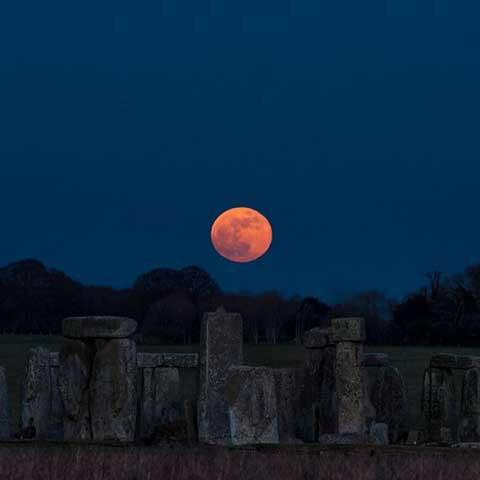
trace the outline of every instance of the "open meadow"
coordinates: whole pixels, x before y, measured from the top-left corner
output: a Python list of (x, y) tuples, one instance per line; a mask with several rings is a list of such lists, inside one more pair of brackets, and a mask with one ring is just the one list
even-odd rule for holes
[[(429, 347), (367, 346), (366, 352), (383, 352), (389, 354), (393, 365), (397, 367), (403, 375), (407, 388), (412, 426), (421, 428), (420, 402), (422, 386), (423, 373), (428, 364), (430, 358), (434, 353), (444, 352), (473, 355), (480, 355), (480, 348)], [(6, 367), (7, 378), (14, 430), (18, 429), (19, 421), (21, 393), (25, 365), (29, 348), (43, 346), (53, 351), (59, 351), (62, 340), (62, 336), (42, 336), (0, 335), (0, 366)], [(292, 345), (257, 345), (244, 345), (245, 364), (257, 366), (288, 367), (298, 367), (303, 365), (304, 351), (303, 347)], [(149, 352), (194, 352), (198, 351), (198, 345), (150, 345), (138, 347), (138, 351)], [(461, 391), (461, 373), (456, 374), (456, 389), (458, 398)]]

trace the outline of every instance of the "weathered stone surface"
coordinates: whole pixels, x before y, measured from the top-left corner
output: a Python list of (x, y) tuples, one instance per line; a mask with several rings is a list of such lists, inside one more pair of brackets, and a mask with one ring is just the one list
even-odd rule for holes
[[(321, 430), (320, 425), (320, 402), (325, 356), (324, 349), (307, 349), (305, 352), (305, 367), (304, 365), (305, 378), (302, 402), (302, 413), (300, 423), (301, 436), (302, 440), (310, 442), (318, 441), (318, 437)], [(336, 430), (334, 429), (328, 433), (332, 433)]]
[(480, 441), (480, 415), (473, 415), (460, 416), (458, 428), (458, 439), (463, 442), (471, 442)]
[(457, 358), (457, 364), (456, 369), (461, 369), (480, 368), (480, 357), (476, 356), (466, 356), (458, 355)]
[(306, 348), (322, 348), (334, 344), (330, 340), (328, 332), (328, 329), (323, 329), (318, 327), (312, 329), (305, 332), (303, 336), (303, 346)]
[(58, 367), (59, 365), (59, 352), (50, 352), (50, 367)]
[(476, 415), (480, 414), (480, 368), (473, 368), (466, 371), (464, 375), (462, 385), (461, 408), (462, 415)]
[(375, 421), (378, 423), (386, 423), (388, 426), (390, 443), (396, 443), (408, 435), (409, 427), (409, 420), (407, 394), (405, 384), (401, 375), (397, 368), (390, 366), (385, 367), (378, 367), (372, 377), (370, 385), (370, 398), (374, 407), (376, 412)]
[(424, 382), (421, 407), (425, 422), (427, 439), (434, 442), (441, 442), (441, 427), (447, 427), (454, 431), (456, 422), (455, 393), (455, 388), (453, 374), (450, 369), (444, 369), (428, 368), (424, 374)]
[(319, 403), (319, 434), (333, 433), (338, 431), (338, 412), (335, 370), (336, 360), (336, 348), (333, 346), (323, 349), (323, 359)]
[(471, 368), (465, 372), (463, 379), (462, 386), (461, 404), (460, 413), (461, 417), (459, 422), (458, 433), (458, 440), (461, 442), (475, 442), (480, 441), (480, 368)]
[(154, 421), (155, 425), (163, 425), (175, 423), (182, 419), (182, 401), (180, 395), (180, 383), (179, 370), (176, 368), (154, 368)]
[(430, 362), (430, 366), (436, 368), (457, 368), (457, 356), (450, 354), (439, 354), (432, 356)]
[(283, 443), (288, 443), (297, 439), (298, 433), (298, 417), (302, 407), (301, 403), (302, 401), (301, 395), (304, 388), (304, 373), (303, 369), (287, 368), (273, 369), (276, 390), (277, 412), (279, 441)]
[(106, 440), (110, 439), (122, 441), (132, 441), (134, 438), (137, 412), (136, 405), (137, 400), (136, 383), (137, 360), (136, 345), (131, 339), (111, 339), (106, 342), (101, 350), (97, 351), (93, 363), (89, 394), (89, 402), (91, 415), (92, 435), (93, 440)]
[(265, 367), (258, 367), (238, 366), (230, 369), (227, 379), (226, 393), (229, 409), (231, 436), (232, 445), (238, 445), (258, 443), (278, 443), (279, 439), (278, 428), (276, 390), (273, 369)]
[(360, 365), (363, 360), (363, 345), (359, 343), (347, 342), (339, 342), (336, 348), (336, 361), (335, 365), (336, 381), (337, 406), (338, 410), (338, 433), (356, 433), (363, 434), (365, 430), (364, 405), (364, 382), (363, 369)]
[[(64, 439), (64, 409), (59, 386), (58, 375), (59, 367), (55, 367), (50, 367), (51, 388), (52, 388), (50, 421), (48, 434), (48, 438)], [(57, 355), (57, 361), (58, 359), (58, 353)]]
[(388, 425), (384, 423), (372, 423), (370, 427), (369, 432), (368, 439), (369, 443), (383, 445), (389, 445)]
[(366, 367), (381, 367), (390, 365), (390, 359), (388, 354), (382, 353), (365, 353), (363, 360), (362, 365)]
[(23, 384), (23, 393), (21, 413), (21, 428), (27, 427), (30, 418), (34, 418), (34, 423), (37, 438), (46, 438), (48, 435), (50, 419), (51, 405), (51, 389), (50, 366), (50, 353), (46, 348), (39, 347), (30, 349), (26, 367), (24, 383)]
[(195, 405), (191, 398), (185, 398), (185, 379), (180, 374), (180, 370), (176, 368), (165, 367), (147, 368), (138, 369), (137, 377), (139, 386), (138, 411), (138, 433), (141, 438), (151, 437), (152, 435), (161, 437), (165, 440), (165, 433), (182, 430), (188, 439), (196, 438), (196, 415), (190, 411)]
[(139, 399), (138, 399), (140, 406), (138, 414), (139, 416), (138, 420), (139, 426), (139, 437), (144, 438), (148, 437), (153, 433), (154, 425), (154, 387), (153, 368), (145, 368), (137, 370), (141, 376), (141, 379), (138, 391), (139, 392)]
[(195, 410), (192, 400), (184, 400), (183, 404), (184, 406), (184, 413), (186, 425), (187, 436), (187, 440), (191, 442), (195, 442), (198, 440), (197, 431), (196, 425), (197, 425), (196, 419)]
[(331, 341), (336, 342), (365, 342), (365, 323), (363, 318), (359, 317), (347, 317), (345, 318), (336, 318), (332, 319), (329, 331)]
[(364, 394), (363, 395), (363, 414), (365, 425), (365, 431), (369, 433), (371, 426), (375, 423), (377, 423), (376, 418), (376, 410), (371, 400), (370, 395), (371, 390), (370, 377), (368, 373), (366, 368), (362, 368)]
[(302, 394), (302, 412), (299, 424), (302, 440), (309, 442), (317, 442), (320, 434), (327, 433), (335, 433), (337, 430), (337, 406), (335, 372), (336, 350), (335, 346), (328, 346), (322, 349), (307, 349), (305, 353), (304, 382), (304, 388)]
[(0, 367), (0, 438), (8, 438), (11, 433), (11, 426), (9, 405), (8, 396), (8, 390), (5, 369), (4, 367)]
[(231, 439), (228, 406), (226, 399), (225, 385), (229, 368), (235, 366), (241, 365), (243, 361), (243, 324), (241, 316), (236, 313), (227, 313), (220, 307), (216, 312), (203, 314), (201, 330), (201, 349), (199, 373), (198, 418), (198, 427), (199, 441), (209, 443), (230, 443)]
[(468, 369), (473, 368), (480, 368), (480, 357), (476, 356), (457, 355), (445, 353), (441, 353), (431, 357), (430, 366), (433, 368)]
[(65, 338), (62, 348), (59, 353), (58, 382), (58, 386), (64, 410), (64, 418), (63, 423), (65, 439), (91, 439), (91, 418), (90, 418), (88, 389), (92, 366), (93, 358), (95, 353), (93, 341), (84, 342), (84, 341)]
[(137, 364), (138, 368), (172, 367), (173, 368), (194, 368), (198, 366), (198, 354), (194, 353), (146, 353), (142, 352), (137, 354)]
[(134, 334), (137, 327), (137, 322), (132, 319), (124, 317), (104, 316), (91, 316), (87, 317), (68, 317), (63, 320), (63, 336), (71, 338), (125, 338)]

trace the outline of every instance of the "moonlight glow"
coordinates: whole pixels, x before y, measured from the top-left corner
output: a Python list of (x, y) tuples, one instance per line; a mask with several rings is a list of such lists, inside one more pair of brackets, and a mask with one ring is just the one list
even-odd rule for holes
[(266, 253), (270, 246), (272, 241), (272, 229), (267, 219), (257, 211), (253, 209), (245, 207), (238, 207), (224, 211), (214, 222), (211, 229), (211, 237), (212, 243), (217, 252), (224, 257), (232, 261), (243, 263), (252, 261), (257, 259)]

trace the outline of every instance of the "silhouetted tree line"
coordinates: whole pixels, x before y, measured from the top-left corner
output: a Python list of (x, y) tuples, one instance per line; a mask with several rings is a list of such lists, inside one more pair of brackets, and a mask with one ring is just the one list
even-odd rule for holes
[(367, 341), (372, 344), (472, 344), (480, 344), (480, 265), (468, 267), (463, 274), (448, 277), (437, 271), (426, 274), (427, 284), (400, 302), (388, 298), (379, 290), (369, 290), (346, 297), (336, 304), (329, 305), (314, 297), (286, 297), (275, 290), (259, 294), (222, 292), (217, 283), (201, 268), (192, 266), (179, 270), (158, 268), (138, 277), (130, 289), (116, 289), (109, 287), (82, 285), (58, 270), (46, 268), (40, 261), (24, 260), (0, 268), (0, 333), (31, 334), (60, 334), (62, 318), (74, 315), (125, 315), (136, 319), (139, 324), (138, 340), (167, 343), (193, 343), (199, 340), (201, 320), (204, 312), (216, 310), (221, 304), (228, 311), (241, 313), (244, 320), (244, 333), (246, 342), (275, 344), (282, 342), (300, 343), (304, 331), (314, 327), (327, 327), (332, 316), (362, 316), (366, 319)]

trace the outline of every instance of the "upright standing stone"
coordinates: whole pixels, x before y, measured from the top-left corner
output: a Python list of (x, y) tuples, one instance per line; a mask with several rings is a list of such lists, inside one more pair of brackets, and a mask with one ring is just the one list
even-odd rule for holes
[(336, 348), (336, 361), (335, 366), (338, 415), (338, 430), (339, 434), (352, 433), (365, 434), (364, 379), (362, 364), (364, 359), (363, 342), (365, 338), (365, 330), (363, 318), (337, 318), (332, 320), (330, 332), (332, 340), (337, 343)]
[(154, 417), (153, 421), (155, 426), (169, 425), (184, 421), (183, 410), (183, 405), (180, 396), (180, 383), (179, 368), (154, 368)]
[(64, 408), (59, 387), (58, 374), (59, 366), (53, 367), (51, 365), (50, 369), (51, 385), (52, 389), (51, 396), (51, 407), (50, 422), (48, 434), (48, 438), (64, 439)]
[(322, 373), (319, 406), (319, 434), (328, 434), (338, 431), (338, 410), (336, 384), (336, 349), (334, 345), (328, 345), (323, 350), (323, 358)]
[(8, 438), (11, 432), (10, 429), (11, 426), (10, 421), (10, 415), (8, 397), (8, 391), (6, 377), (5, 368), (0, 366), (0, 438)]
[(389, 439), (390, 443), (397, 443), (399, 440), (408, 436), (409, 429), (408, 406), (407, 396), (405, 384), (401, 375), (397, 368), (389, 365), (384, 367), (377, 367), (372, 374), (372, 382), (370, 390), (370, 398), (376, 411), (375, 421), (378, 423), (384, 423), (388, 425)]
[(376, 423), (376, 418), (377, 414), (376, 409), (373, 404), (370, 397), (370, 381), (367, 369), (362, 368), (364, 392), (363, 397), (363, 413), (365, 424), (365, 431), (370, 433), (370, 427)]
[(461, 416), (458, 429), (458, 442), (480, 442), (480, 368), (471, 368), (465, 372), (462, 385), (461, 406)]
[(139, 370), (139, 375), (141, 375), (140, 389), (137, 391), (141, 392), (139, 396), (140, 408), (138, 422), (139, 420), (139, 434), (141, 438), (149, 437), (153, 433), (154, 425), (154, 385), (153, 368), (144, 368)]
[(88, 390), (95, 350), (95, 346), (93, 341), (85, 341), (69, 339), (65, 338), (62, 348), (59, 354), (58, 381), (58, 386), (64, 410), (64, 419), (63, 423), (65, 439), (92, 439), (91, 426), (91, 419), (89, 405), (89, 394)]
[(347, 433), (364, 433), (365, 428), (364, 413), (364, 387), (363, 383), (364, 379), (360, 365), (363, 354), (363, 345), (350, 342), (342, 342), (337, 345), (335, 370), (336, 372), (336, 382), (338, 413), (338, 431), (340, 434)]
[(21, 428), (28, 427), (29, 419), (33, 418), (37, 438), (46, 438), (48, 435), (50, 419), (52, 397), (51, 392), (50, 363), (50, 351), (41, 347), (30, 349), (26, 367), (25, 378), (23, 386), (23, 393), (21, 413)]
[(231, 440), (233, 445), (255, 444), (262, 443), (278, 443), (279, 439), (278, 431), (277, 406), (274, 375), (271, 368), (261, 367), (238, 366), (230, 369), (228, 377), (226, 390), (229, 409)]
[(303, 393), (303, 413), (302, 438), (306, 441), (318, 441), (319, 435), (337, 432), (337, 417), (335, 367), (335, 345), (331, 340), (327, 329), (314, 328), (306, 332), (303, 337), (303, 344), (306, 349), (304, 370), (305, 378)]
[(89, 397), (91, 415), (92, 435), (93, 440), (108, 440), (130, 441), (134, 440), (137, 413), (136, 374), (137, 367), (136, 344), (132, 339), (112, 339), (106, 341), (101, 350), (97, 351), (94, 359), (90, 384)]
[(442, 428), (449, 428), (451, 432), (455, 431), (456, 416), (455, 407), (455, 390), (453, 374), (451, 369), (444, 369), (430, 368), (425, 370), (422, 399), (422, 411), (425, 421), (427, 436), (430, 441), (438, 442), (442, 441)]
[(305, 360), (304, 365), (305, 379), (304, 388), (302, 392), (302, 408), (301, 431), (301, 439), (308, 442), (314, 442), (318, 441), (318, 437), (322, 429), (320, 425), (320, 407), (324, 368), (324, 352), (322, 348), (316, 349), (307, 349), (305, 353)]
[(301, 394), (304, 388), (304, 373), (303, 369), (287, 368), (282, 368), (273, 370), (275, 380), (277, 408), (278, 428), (279, 442), (286, 443), (296, 441), (298, 436), (298, 417), (301, 410)]
[(241, 316), (237, 313), (227, 313), (223, 308), (219, 308), (215, 313), (205, 313), (202, 320), (201, 333), (201, 348), (199, 381), (200, 385), (198, 401), (198, 426), (199, 442), (229, 444), (231, 439), (228, 409), (226, 398), (225, 385), (229, 368), (235, 366), (241, 365), (243, 361), (243, 329)]

